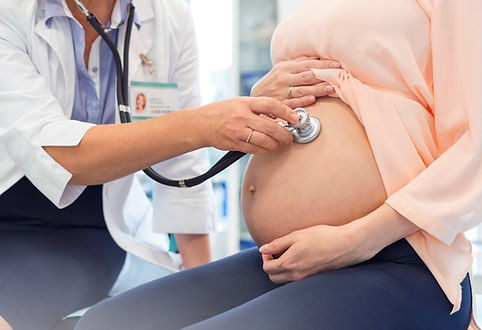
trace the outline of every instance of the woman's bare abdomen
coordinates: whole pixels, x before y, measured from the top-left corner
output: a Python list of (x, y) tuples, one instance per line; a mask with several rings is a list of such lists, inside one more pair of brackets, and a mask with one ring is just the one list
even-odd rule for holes
[(350, 107), (337, 98), (326, 97), (318, 100), (316, 104), (306, 108), (312, 114), (321, 119), (322, 131), (319, 137), (309, 144), (293, 144), (281, 147), (266, 155), (252, 157), (247, 167), (242, 186), (242, 208), (247, 227), (255, 242), (260, 245), (297, 230), (320, 224), (341, 225), (357, 219), (371, 212), (385, 201), (386, 195), (381, 178), (364, 129)]

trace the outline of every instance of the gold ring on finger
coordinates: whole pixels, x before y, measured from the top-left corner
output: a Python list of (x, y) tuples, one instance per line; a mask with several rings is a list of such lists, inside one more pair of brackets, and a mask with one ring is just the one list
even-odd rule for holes
[(289, 87), (288, 92), (288, 98), (292, 98), (293, 97), (292, 92), (294, 88), (294, 86), (290, 86), (292, 87)]
[(251, 128), (251, 131), (248, 136), (246, 140), (247, 143), (250, 143), (250, 140), (252, 136), (255, 131), (255, 129)]

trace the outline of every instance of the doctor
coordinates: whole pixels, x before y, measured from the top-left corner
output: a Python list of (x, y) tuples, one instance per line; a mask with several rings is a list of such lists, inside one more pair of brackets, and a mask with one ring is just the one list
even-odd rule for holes
[[(177, 270), (180, 266), (168, 251), (166, 233), (184, 233), (186, 241), (213, 230), (209, 184), (189, 189), (166, 188), (156, 184), (154, 194), (154, 211), (150, 210), (146, 198), (132, 173), (152, 165), (161, 173), (176, 178), (190, 177), (202, 173), (207, 167), (206, 152), (198, 149), (209, 146), (225, 150), (237, 150), (260, 155), (292, 140), (288, 131), (260, 114), (272, 114), (293, 123), (299, 118), (290, 108), (274, 100), (263, 98), (238, 98), (196, 108), (199, 101), (196, 41), (189, 9), (183, 0), (137, 0), (135, 26), (132, 32), (129, 75), (131, 81), (144, 83), (169, 83), (170, 88), (177, 85), (176, 96), (170, 106), (183, 110), (128, 124), (119, 124), (115, 99), (115, 70), (112, 55), (72, 0), (1, 0), (0, 8), (0, 326), (18, 329), (49, 329), (66, 314), (94, 303), (107, 295), (123, 264), (125, 250), (170, 269)], [(85, 5), (108, 29), (122, 54), (128, 0), (84, 0)], [(166, 90), (160, 89), (152, 92), (155, 99), (165, 97)], [(196, 243), (183, 246), (199, 247)]]

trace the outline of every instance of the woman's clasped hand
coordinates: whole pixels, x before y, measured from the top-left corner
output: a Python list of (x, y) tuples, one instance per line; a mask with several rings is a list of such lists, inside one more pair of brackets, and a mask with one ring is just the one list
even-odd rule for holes
[(319, 225), (296, 231), (280, 238), (276, 239), (260, 248), (262, 254), (263, 264), (263, 269), (269, 276), (271, 280), (276, 283), (284, 283), (299, 280), (320, 273), (342, 268), (365, 261), (373, 257), (374, 253), (361, 237), (354, 232), (354, 227), (349, 224), (342, 226)]
[(283, 61), (275, 64), (271, 71), (264, 77), (252, 88), (251, 96), (268, 96), (280, 101), (293, 108), (309, 106), (315, 102), (317, 98), (334, 94), (334, 89), (332, 85), (316, 78), (311, 69), (336, 69), (341, 67), (340, 63), (329, 59), (321, 59), (317, 57), (302, 56), (290, 61)]

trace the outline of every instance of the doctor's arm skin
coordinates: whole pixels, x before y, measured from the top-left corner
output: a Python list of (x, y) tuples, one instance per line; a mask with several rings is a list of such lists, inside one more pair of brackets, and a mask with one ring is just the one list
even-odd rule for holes
[(203, 264), (207, 263), (211, 261), (209, 234), (175, 234), (175, 237), (179, 252), (182, 258), (184, 268), (187, 269), (199, 266)]
[[(263, 154), (278, 147), (280, 143), (288, 144), (293, 141), (290, 133), (275, 122), (258, 114), (270, 114), (293, 123), (299, 118), (294, 111), (280, 102), (267, 98), (238, 98), (206, 105), (200, 108), (177, 111), (163, 116), (139, 122), (127, 124), (97, 125), (89, 129), (77, 147), (44, 146), (44, 150), (57, 162), (72, 174), (69, 185), (87, 185), (102, 184), (117, 179), (178, 155), (201, 148), (211, 146), (224, 150), (237, 150), (254, 154)], [(245, 141), (253, 128), (256, 132), (252, 136), (250, 143)]]

